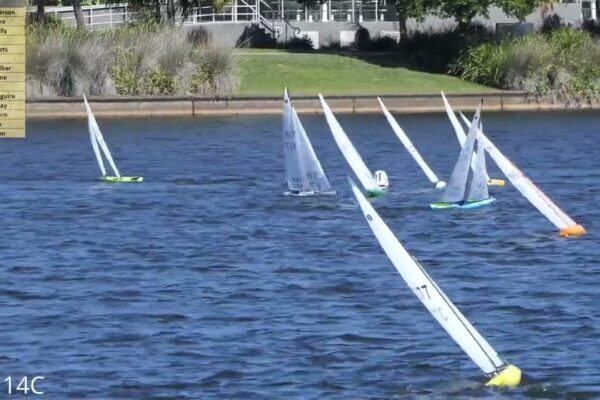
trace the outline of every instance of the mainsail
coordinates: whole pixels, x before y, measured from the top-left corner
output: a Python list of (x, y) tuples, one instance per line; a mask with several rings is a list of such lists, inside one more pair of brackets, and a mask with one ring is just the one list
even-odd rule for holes
[[(562, 210), (546, 195), (518, 168), (506, 157), (500, 151), (483, 132), (479, 129), (479, 135), (481, 142), (485, 149), (495, 162), (503, 173), (524, 197), (532, 204), (549, 220), (558, 228), (562, 230), (578, 226), (573, 219)], [(461, 114), (467, 126), (474, 126)], [(581, 226), (582, 234), (586, 231)]]
[(472, 126), (461, 149), (460, 153), (447, 186), (441, 199), (442, 202), (450, 203), (454, 203), (466, 201), (479, 201), (489, 197), (487, 186), (486, 168), (484, 152), (483, 148), (479, 148), (477, 135), (478, 131), (475, 127), (479, 124), (481, 109), (480, 104), (474, 117)]
[(400, 126), (379, 97), (377, 98), (383, 111), (387, 119), (393, 130), (406, 149), (423, 171), (428, 178), (433, 184), (437, 184), (440, 181), (436, 175), (431, 169), (414, 146), (412, 142)]
[(377, 240), (390, 260), (411, 290), (452, 338), (484, 373), (492, 375), (500, 372), (509, 365), (500, 358), (496, 352), (471, 324), (442, 291), (422, 267), (406, 250), (357, 187), (351, 182), (353, 192), (357, 199), (364, 215)]
[(308, 137), (294, 108), (291, 106), (288, 94), (286, 88), (284, 98), (283, 127), (283, 139), (287, 181), (289, 190), (301, 191), (331, 192), (332, 188), (315, 153)]
[(372, 174), (353, 145), (337, 120), (321, 94), (319, 96), (327, 121), (333, 136), (337, 144), (348, 163), (363, 186), (368, 191), (375, 190), (376, 191), (380, 190)]
[(95, 118), (84, 94), (83, 97), (87, 113), (88, 121), (88, 128), (93, 149), (103, 176), (107, 175), (103, 160), (98, 145), (100, 146), (116, 177), (120, 177), (120, 174), (116, 166), (109, 150), (103, 138), (102, 134)]
[[(443, 92), (441, 92), (442, 97), (445, 107), (446, 112), (450, 121), (461, 148), (464, 144), (467, 136), (463, 128), (451, 107), (446, 98)], [(486, 171), (486, 182), (491, 181), (488, 175)], [(474, 163), (473, 161), (472, 168), (475, 169)]]

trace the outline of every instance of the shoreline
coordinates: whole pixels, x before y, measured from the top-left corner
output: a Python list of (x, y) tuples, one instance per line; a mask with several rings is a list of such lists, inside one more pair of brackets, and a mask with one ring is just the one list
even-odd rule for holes
[[(266, 96), (243, 96), (220, 100), (189, 96), (154, 96), (150, 97), (87, 97), (96, 117), (189, 117), (251, 115), (274, 115), (282, 113), (282, 97)], [(479, 99), (483, 99), (483, 111), (489, 112), (514, 111), (556, 111), (600, 109), (600, 105), (583, 104), (575, 108), (560, 103), (556, 103), (550, 98), (537, 102), (529, 101), (525, 91), (498, 91), (479, 93), (446, 93), (446, 97), (456, 110), (474, 111), (478, 103)], [(72, 119), (87, 118), (82, 98), (58, 98), (28, 99), (26, 105), (26, 119)], [(391, 112), (401, 114), (446, 112), (439, 93), (422, 94), (379, 95)], [(376, 95), (324, 95), (333, 112), (365, 114), (382, 112)], [(299, 114), (323, 114), (318, 96), (292, 96), (293, 105)]]

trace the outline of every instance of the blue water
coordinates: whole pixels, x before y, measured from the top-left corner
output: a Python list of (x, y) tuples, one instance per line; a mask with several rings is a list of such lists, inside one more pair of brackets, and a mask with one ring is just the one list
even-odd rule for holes
[[(492, 191), (498, 200), (491, 207), (469, 212), (430, 212), (427, 205), (440, 196), (403, 149), (382, 116), (340, 115), (340, 121), (372, 170), (385, 169), (391, 178), (391, 194), (373, 204), (404, 244), (500, 354), (526, 372), (529, 384), (511, 391), (488, 389), (480, 369), (456, 346), (405, 285), (374, 239), (346, 184), (347, 167), (321, 115), (301, 116), (324, 168), (340, 195), (336, 198), (285, 198), (279, 117), (111, 120), (98, 120), (123, 175), (144, 175), (144, 184), (102, 184), (95, 179), (99, 176), (84, 120), (29, 122), (27, 139), (0, 141), (0, 182), (2, 234), (0, 238), (0, 378), (44, 375), (37, 388), (49, 399), (83, 398), (106, 399), (215, 399), (500, 398), (600, 398), (600, 312), (597, 304), (600, 287), (599, 205), (600, 195), (599, 113), (580, 113), (484, 114), (484, 126), (490, 138), (589, 233), (581, 239), (560, 239), (557, 230), (510, 186)], [(399, 116), (399, 121), (435, 171), (446, 180), (460, 149), (445, 115)], [(491, 177), (500, 177), (500, 172), (488, 161)]]

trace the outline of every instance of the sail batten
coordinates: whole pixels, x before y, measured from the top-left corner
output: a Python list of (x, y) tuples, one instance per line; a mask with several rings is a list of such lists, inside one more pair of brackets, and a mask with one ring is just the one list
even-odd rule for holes
[(356, 176), (367, 191), (375, 190), (376, 191), (380, 190), (372, 174), (353, 145), (334, 115), (321, 94), (319, 96), (330, 130), (339, 148)]
[(439, 179), (422, 157), (415, 147), (410, 139), (403, 130), (393, 116), (379, 97), (378, 100), (385, 116), (388, 122), (397, 136), (408, 152), (423, 171), (432, 184), (439, 182)]
[(497, 353), (449, 299), (421, 266), (406, 250), (357, 187), (351, 182), (353, 192), (370, 227), (382, 248), (398, 272), (409, 287), (426, 308), (451, 337), (485, 374), (494, 374), (503, 369), (508, 364), (501, 359)]

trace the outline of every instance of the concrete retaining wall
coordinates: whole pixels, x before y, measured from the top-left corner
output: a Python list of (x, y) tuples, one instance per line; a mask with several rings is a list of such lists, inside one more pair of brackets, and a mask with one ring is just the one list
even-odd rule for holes
[[(101, 117), (153, 117), (182, 116), (187, 117), (217, 115), (246, 115), (281, 114), (282, 99), (278, 97), (239, 97), (228, 101), (186, 97), (133, 97), (129, 98), (115, 97), (113, 98), (90, 98), (89, 101), (95, 115)], [(483, 110), (488, 111), (510, 111), (567, 110), (565, 104), (553, 103), (549, 100), (540, 102), (529, 102), (525, 92), (506, 92), (463, 94), (447, 94), (449, 101), (458, 110), (473, 111), (481, 98), (484, 100)], [(86, 113), (81, 99), (69, 98), (55, 98), (40, 100), (29, 100), (26, 106), (28, 119), (62, 118), (86, 118)], [(421, 94), (419, 95), (393, 95), (381, 96), (388, 108), (395, 113), (445, 112), (440, 94)], [(327, 101), (334, 112), (349, 113), (381, 113), (376, 96), (327, 96)], [(294, 96), (294, 106), (299, 113), (321, 113), (322, 109), (318, 99), (313, 96)], [(581, 106), (585, 109), (600, 109), (598, 106)]]

